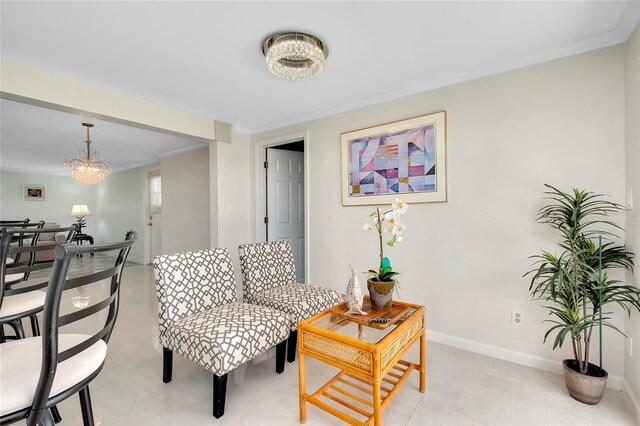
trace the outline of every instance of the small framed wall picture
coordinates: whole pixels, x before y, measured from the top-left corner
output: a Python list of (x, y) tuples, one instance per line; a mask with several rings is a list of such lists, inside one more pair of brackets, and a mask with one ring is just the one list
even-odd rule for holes
[(22, 190), (23, 200), (38, 201), (42, 201), (46, 200), (46, 193), (45, 186), (41, 185), (23, 185)]

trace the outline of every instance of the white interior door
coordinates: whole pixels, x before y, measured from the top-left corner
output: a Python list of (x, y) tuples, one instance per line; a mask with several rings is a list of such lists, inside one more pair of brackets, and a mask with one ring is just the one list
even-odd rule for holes
[(305, 283), (305, 266), (304, 262), (305, 256), (304, 213), (304, 152), (299, 152), (267, 148), (267, 214), (268, 218), (267, 241), (282, 240), (288, 240), (291, 246), (295, 263), (297, 282)]
[(161, 179), (160, 170), (149, 172), (149, 219), (150, 253), (151, 261), (155, 257), (161, 254), (162, 250), (161, 235), (161, 209), (162, 205), (161, 188)]
[(150, 229), (150, 255), (151, 259), (161, 254), (161, 214), (151, 214), (149, 223)]

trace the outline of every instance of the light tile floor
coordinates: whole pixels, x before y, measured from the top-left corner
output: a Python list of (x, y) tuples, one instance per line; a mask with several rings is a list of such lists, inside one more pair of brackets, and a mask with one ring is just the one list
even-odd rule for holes
[[(110, 343), (106, 366), (90, 386), (96, 424), (109, 425), (299, 425), (297, 363), (287, 364), (283, 375), (275, 374), (275, 358), (241, 368), (229, 379), (225, 415), (217, 421), (212, 415), (212, 378), (211, 374), (179, 356), (174, 356), (173, 382), (164, 385), (161, 378), (162, 362), (161, 349), (157, 340), (157, 310), (152, 270), (151, 266), (132, 265), (125, 267), (119, 317)], [(427, 383), (425, 395), (418, 392), (418, 376), (415, 372), (383, 414), (383, 424), (391, 425), (638, 425), (621, 393), (608, 389), (602, 402), (596, 406), (583, 405), (568, 396), (561, 376), (441, 345), (427, 341)], [(307, 357), (307, 391), (315, 390), (335, 373), (332, 368)], [(58, 405), (65, 425), (82, 424), (77, 396)], [(313, 406), (307, 405), (307, 425), (342, 425), (338, 419)], [(100, 256), (76, 260), (76, 270), (91, 269), (91, 263), (105, 261)], [(417, 361), (417, 346), (408, 358)]]

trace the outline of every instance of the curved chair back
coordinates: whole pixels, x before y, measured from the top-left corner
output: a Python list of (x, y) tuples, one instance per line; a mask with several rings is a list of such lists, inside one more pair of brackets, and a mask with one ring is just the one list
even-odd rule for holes
[(243, 280), (243, 286), (245, 301), (248, 296), (284, 285), (295, 283), (296, 279), (295, 265), (293, 255), (288, 241), (283, 240), (279, 241), (274, 241), (241, 245), (238, 247)]
[[(33, 234), (29, 233), (25, 233), (25, 234), (13, 236), (11, 242), (14, 246), (16, 245), (20, 247), (27, 245), (36, 245), (40, 234), (38, 233)], [(2, 225), (2, 227), (10, 228), (33, 229), (39, 229), (44, 227), (45, 222), (43, 221), (28, 223), (29, 219), (25, 219), (25, 222), (17, 222), (12, 224)], [(19, 262), (22, 253), (18, 251), (18, 252), (12, 255), (14, 261)], [(33, 256), (35, 257), (35, 253)]]
[[(1, 228), (0, 233), (0, 306), (5, 295), (19, 294), (47, 287), (49, 280), (49, 275), (35, 283), (17, 288), (7, 288), (22, 281), (26, 281), (32, 272), (47, 269), (53, 267), (53, 260), (35, 264), (36, 251), (51, 250), (51, 246), (38, 246), (37, 244), (40, 234), (51, 232), (52, 228), (42, 228), (43, 222), (39, 222), (38, 228), (32, 229), (28, 227), (22, 228)], [(67, 232), (67, 241), (71, 240), (76, 230), (76, 224), (69, 227), (61, 228), (55, 228), (55, 232)], [(14, 263), (7, 264), (7, 259), (13, 257)]]
[[(83, 246), (69, 244), (59, 245), (55, 248), (55, 259), (46, 297), (43, 318), (42, 348), (43, 352), (40, 374), (32, 406), (28, 412), (27, 424), (32, 425), (39, 424), (47, 407), (83, 389), (101, 370), (103, 363), (92, 373), (67, 390), (49, 398), (58, 365), (86, 350), (101, 341), (108, 343), (117, 317), (119, 305), (119, 293), (123, 268), (132, 245), (137, 241), (137, 232), (128, 231), (124, 241), (114, 243)], [(60, 328), (93, 315), (108, 308), (107, 317), (101, 330), (79, 343), (66, 347), (61, 352), (58, 347)], [(110, 280), (108, 295), (102, 300), (69, 313), (60, 315), (60, 307), (63, 292), (83, 286), (92, 286), (104, 280)], [(79, 254), (87, 254), (92, 252), (97, 253), (113, 252), (117, 253), (114, 266), (104, 267), (89, 274), (71, 278), (67, 277), (70, 261)]]
[(0, 220), (0, 227), (18, 227), (22, 225), (27, 224), (30, 222), (30, 218), (26, 218), (22, 220)]

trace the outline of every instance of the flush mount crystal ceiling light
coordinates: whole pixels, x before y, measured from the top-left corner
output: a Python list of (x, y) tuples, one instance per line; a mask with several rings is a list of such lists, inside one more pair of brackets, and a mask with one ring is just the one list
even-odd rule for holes
[(104, 181), (107, 176), (111, 173), (111, 166), (100, 160), (99, 152), (90, 150), (90, 145), (92, 141), (90, 140), (89, 129), (95, 125), (89, 123), (81, 123), (87, 128), (86, 151), (79, 150), (76, 158), (64, 162), (65, 168), (75, 180), (86, 185), (92, 185)]
[(278, 33), (270, 36), (263, 42), (262, 51), (266, 58), (267, 67), (273, 74), (281, 78), (292, 80), (303, 80), (312, 78), (321, 73), (324, 67), (324, 62), (328, 55), (328, 47), (317, 37), (309, 34), (297, 32), (289, 32), (285, 33)]

